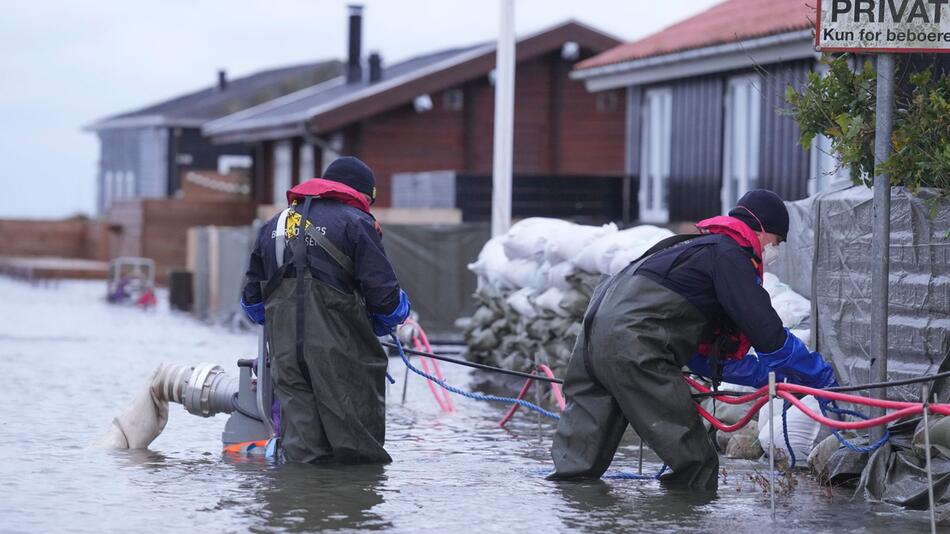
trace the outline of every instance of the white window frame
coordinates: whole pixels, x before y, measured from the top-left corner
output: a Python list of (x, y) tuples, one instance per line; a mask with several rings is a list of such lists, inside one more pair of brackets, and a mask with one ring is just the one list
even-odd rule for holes
[(640, 221), (650, 223), (667, 223), (669, 219), (669, 187), (672, 137), (672, 89), (668, 87), (650, 89), (645, 92), (641, 108), (640, 171), (640, 185), (638, 197)]
[[(819, 135), (812, 141), (810, 163), (810, 178), (808, 182), (808, 194), (811, 196), (830, 189), (832, 185), (842, 180), (850, 180), (850, 168), (841, 164), (831, 146), (831, 139), (823, 135)], [(829, 68), (826, 64), (820, 62), (815, 70), (823, 77), (827, 75)]]
[[(726, 214), (735, 204), (738, 199), (749, 190), (759, 187), (760, 140), (761, 126), (762, 100), (760, 91), (761, 79), (756, 73), (731, 77), (728, 81), (724, 101), (725, 124), (723, 148), (723, 176), (721, 190), (722, 213)], [(742, 137), (746, 142), (736, 143), (733, 137)], [(736, 105), (736, 95), (745, 100)], [(736, 184), (733, 188), (732, 179), (734, 173), (736, 177)]]
[(272, 166), (273, 188), (273, 195), (272, 202), (276, 205), (284, 205), (286, 202), (286, 191), (293, 187), (293, 170), (292, 151), (293, 147), (292, 142), (288, 140), (276, 142), (273, 146), (273, 159)]
[(106, 209), (109, 208), (114, 198), (113, 188), (114, 184), (113, 179), (113, 171), (106, 171), (103, 176), (103, 204)]
[(315, 162), (315, 153), (313, 145), (305, 142), (300, 145), (299, 150), (298, 183), (302, 183), (310, 179), (314, 178)]
[(123, 190), (124, 188), (124, 198), (128, 199), (135, 198), (135, 176), (132, 171), (128, 171), (124, 173)]

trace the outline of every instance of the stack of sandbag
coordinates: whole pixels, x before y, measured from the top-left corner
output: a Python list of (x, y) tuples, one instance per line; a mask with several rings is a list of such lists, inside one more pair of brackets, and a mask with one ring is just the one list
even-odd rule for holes
[(595, 286), (603, 275), (616, 273), (658, 241), (673, 234), (667, 230), (653, 226), (641, 226), (621, 231), (613, 224), (598, 226), (579, 225), (558, 219), (530, 218), (514, 224), (507, 234), (492, 239), (483, 248), (476, 262), (468, 267), (479, 276), (479, 288), (476, 293), (478, 307), (465, 333), (469, 359), (509, 368), (526, 369), (533, 365), (535, 355), (557, 372), (563, 372), (580, 328), (580, 323)]

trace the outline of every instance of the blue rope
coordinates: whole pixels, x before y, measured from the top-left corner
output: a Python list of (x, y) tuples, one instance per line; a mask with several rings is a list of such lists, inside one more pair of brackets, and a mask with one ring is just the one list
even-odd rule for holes
[(551, 419), (559, 420), (560, 416), (541, 407), (522, 399), (475, 393), (466, 391), (455, 387), (448, 384), (442, 380), (415, 367), (411, 364), (403, 349), (402, 344), (394, 334), (390, 334), (399, 351), (401, 357), (407, 368), (416, 374), (425, 378), (437, 384), (444, 389), (453, 393), (475, 400), (494, 402), (500, 402), (508, 404), (517, 404), (525, 408), (539, 413)]
[[(832, 433), (842, 445), (851, 450), (860, 453), (869, 453), (874, 451), (882, 446), (889, 440), (890, 436), (889, 428), (885, 427), (883, 436), (876, 442), (867, 446), (859, 446), (852, 443), (842, 436), (837, 429), (832, 429)], [(827, 415), (828, 412), (840, 415), (846, 415), (856, 417), (865, 420), (870, 418), (862, 413), (856, 411), (838, 408), (835, 402), (818, 399), (820, 408), (823, 415)]]
[(618, 473), (612, 473), (606, 474), (601, 477), (603, 479), (635, 480), (657, 480), (668, 470), (668, 466), (664, 463), (659, 471), (654, 475), (646, 475), (620, 472)]
[(791, 404), (790, 402), (786, 400), (783, 405), (782, 416), (782, 422), (783, 432), (786, 448), (787, 449), (790, 461), (790, 468), (795, 468), (796, 464), (796, 457), (793, 449), (790, 443), (787, 424), (787, 412)]
[[(413, 366), (404, 351), (401, 343), (395, 335), (390, 334), (399, 351), (401, 358), (409, 370), (437, 384), (448, 391), (470, 399), (495, 402), (501, 402), (509, 404), (516, 404), (539, 413), (552, 419), (559, 420), (560, 416), (556, 414), (527, 401), (521, 399), (482, 394), (462, 390), (446, 383), (442, 380)], [(654, 475), (644, 475), (628, 473), (621, 473), (605, 474), (600, 478), (607, 479), (640, 480), (657, 480), (669, 469), (667, 465), (663, 464), (659, 472)]]

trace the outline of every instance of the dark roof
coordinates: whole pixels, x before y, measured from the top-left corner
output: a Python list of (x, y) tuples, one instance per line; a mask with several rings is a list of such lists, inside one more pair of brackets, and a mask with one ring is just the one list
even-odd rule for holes
[(208, 121), (229, 115), (242, 110), (253, 107), (290, 93), (313, 86), (339, 75), (343, 70), (343, 65), (338, 59), (271, 69), (228, 81), (225, 89), (220, 91), (216, 85), (135, 110), (108, 117), (91, 124), (87, 129), (94, 130), (150, 124), (157, 125), (197, 127)]
[[(349, 84), (341, 77), (208, 123), (202, 129), (217, 142), (252, 141), (283, 138), (303, 134), (309, 122), (311, 132), (329, 132), (366, 117), (412, 101), (417, 96), (438, 91), (487, 74), (495, 67), (495, 41), (445, 50), (420, 56), (383, 68), (383, 80), (373, 83), (365, 81)], [(516, 50), (519, 61), (558, 49), (567, 41), (577, 42), (583, 48), (597, 52), (605, 50), (618, 44), (616, 39), (577, 22), (569, 21), (549, 30), (520, 39)]]
[(815, 15), (815, 0), (727, 0), (696, 15), (683, 20), (640, 40), (623, 44), (579, 63), (575, 70), (590, 69), (639, 59), (750, 39), (812, 28)]

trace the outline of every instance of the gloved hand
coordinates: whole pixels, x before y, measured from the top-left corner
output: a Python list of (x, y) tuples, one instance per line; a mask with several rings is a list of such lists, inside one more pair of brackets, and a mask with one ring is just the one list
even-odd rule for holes
[(262, 326), (265, 322), (265, 306), (263, 302), (250, 305), (246, 304), (242, 296), (240, 303), (242, 308), (250, 319), (255, 323)]
[[(738, 360), (731, 359), (723, 361), (722, 376), (723, 382), (757, 388), (768, 383), (768, 369), (754, 354), (749, 354)], [(708, 378), (713, 378), (713, 373), (709, 366), (708, 358), (700, 354), (696, 354), (687, 365), (692, 372)]]
[(404, 291), (400, 289), (400, 295), (399, 302), (394, 310), (390, 314), (372, 313), (369, 314), (370, 321), (376, 336), (385, 336), (391, 334), (394, 328), (404, 322), (409, 316), (411, 309), (410, 303), (408, 297)]
[(410, 312), (409, 317), (404, 323), (397, 328), (397, 336), (402, 344), (407, 344), (411, 343), (413, 338), (419, 336), (417, 320), (419, 315), (414, 312)]
[(787, 337), (784, 345), (771, 353), (758, 352), (758, 358), (767, 369), (766, 372), (775, 370), (778, 381), (785, 381), (813, 388), (824, 388), (836, 386), (837, 384), (833, 368), (824, 360), (820, 353), (809, 351), (803, 342), (786, 328)]

